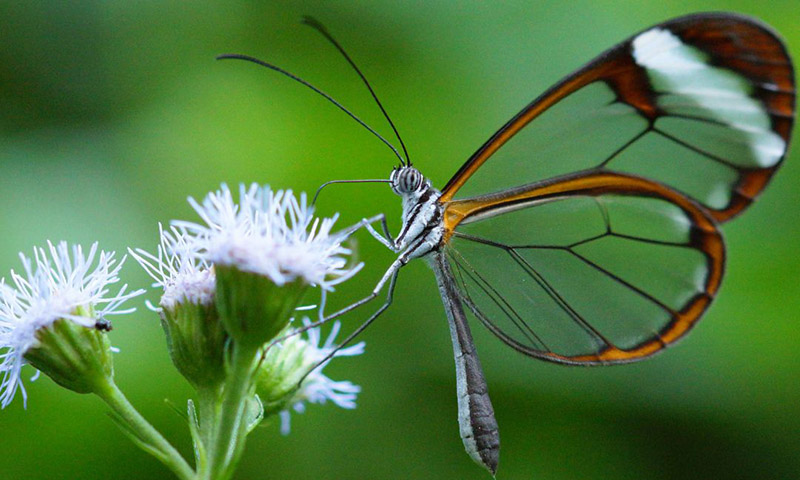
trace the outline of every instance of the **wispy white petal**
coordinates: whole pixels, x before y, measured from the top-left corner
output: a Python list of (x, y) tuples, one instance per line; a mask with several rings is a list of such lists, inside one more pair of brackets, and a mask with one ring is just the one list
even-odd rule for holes
[(128, 249), (131, 255), (155, 281), (153, 287), (161, 287), (164, 292), (160, 301), (161, 307), (172, 309), (180, 303), (210, 304), (213, 299), (215, 276), (210, 264), (194, 249), (196, 244), (185, 229), (173, 226), (167, 231), (159, 223), (160, 242), (155, 255), (141, 249)]
[(211, 193), (200, 203), (193, 199), (189, 200), (204, 223), (173, 221), (173, 227), (185, 232), (187, 247), (211, 264), (234, 266), (241, 270), (264, 275), (280, 286), (300, 278), (310, 284), (319, 286), (324, 290), (332, 290), (335, 285), (350, 278), (361, 268), (361, 264), (350, 266), (346, 258), (352, 252), (341, 245), (348, 235), (332, 231), (337, 217), (319, 219), (313, 216), (313, 208), (308, 206), (305, 193), (296, 198), (291, 190), (275, 191), (253, 184), (248, 187), (240, 186), (238, 204), (234, 200), (231, 191), (223, 184), (220, 190)]

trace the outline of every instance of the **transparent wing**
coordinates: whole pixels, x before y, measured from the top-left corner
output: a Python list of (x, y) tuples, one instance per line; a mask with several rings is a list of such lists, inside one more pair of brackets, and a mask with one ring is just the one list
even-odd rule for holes
[(450, 202), (446, 211), (446, 224), (458, 226), (450, 231), (445, 247), (463, 303), (496, 335), (519, 351), (532, 356), (561, 363), (594, 364), (630, 362), (653, 354), (685, 335), (711, 303), (721, 281), (724, 263), (724, 245), (715, 221), (693, 200), (660, 184), (630, 175), (595, 172), (568, 176), (488, 197)]
[(441, 202), (465, 198), (574, 172), (590, 170), (620, 172), (653, 179), (685, 194), (707, 209), (718, 222), (727, 220), (746, 208), (765, 186), (786, 155), (794, 115), (795, 87), (791, 62), (783, 44), (770, 29), (753, 19), (731, 14), (702, 14), (679, 18), (651, 28), (615, 46), (535, 99), (488, 140), (444, 187)]

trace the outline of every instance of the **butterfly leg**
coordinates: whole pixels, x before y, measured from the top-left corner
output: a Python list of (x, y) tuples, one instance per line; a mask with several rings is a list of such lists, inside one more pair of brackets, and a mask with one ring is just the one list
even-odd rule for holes
[[(357, 309), (363, 305), (375, 299), (388, 281), (390, 284), (390, 290), (387, 296), (387, 300), (374, 316), (367, 321), (370, 322), (386, 309), (391, 302), (394, 285), (399, 270), (409, 260), (401, 256), (390, 266), (370, 294), (346, 306), (339, 310), (316, 321), (298, 328), (287, 334), (275, 339), (269, 344), (268, 348), (289, 338), (319, 326)], [(343, 343), (339, 348), (345, 344)]]
[[(302, 383), (309, 374), (332, 358), (338, 350), (345, 347), (368, 327), (390, 306), (393, 300), (393, 294), (396, 284), (397, 277), (400, 269), (404, 264), (398, 259), (391, 266), (370, 295), (359, 301), (341, 310), (326, 318), (325, 321), (352, 310), (365, 303), (375, 298), (388, 280), (389, 285), (385, 302), (366, 320), (355, 330), (343, 340), (340, 344), (321, 360), (308, 370), (298, 383), (296, 388), (299, 388)], [(306, 329), (311, 328), (315, 325), (319, 325), (322, 321), (306, 325)]]
[[(373, 237), (385, 246), (396, 253), (400, 250), (396, 245), (394, 240), (389, 231), (385, 216), (386, 215), (380, 214), (375, 217), (373, 222), (366, 223), (365, 227)], [(375, 221), (380, 221), (383, 232), (382, 236), (371, 224)]]
[[(361, 333), (391, 305), (397, 277), (401, 268), (414, 258), (421, 255), (423, 251), (428, 251), (430, 247), (427, 243), (426, 237), (420, 237), (405, 250), (390, 266), (369, 295), (316, 322), (308, 324), (287, 335), (273, 341), (270, 346), (291, 336), (317, 326), (352, 311), (376, 298), (388, 281), (389, 284), (386, 299), (382, 305), (338, 346), (325, 357), (314, 365), (300, 380), (297, 385), (298, 389), (306, 377), (314, 370), (332, 358), (339, 349), (343, 348)], [(370, 223), (366, 219), (360, 223), (371, 229)]]
[[(290, 336), (320, 325), (337, 317), (354, 310), (376, 298), (388, 281), (389, 284), (386, 299), (384, 303), (337, 347), (306, 373), (298, 383), (298, 388), (307, 375), (334, 356), (337, 351), (344, 347), (363, 331), (391, 305), (397, 277), (401, 268), (414, 258), (420, 255), (420, 251), (427, 246), (425, 237), (420, 237), (395, 260), (387, 270), (369, 295), (316, 322), (311, 323), (271, 343), (275, 343)], [(371, 224), (365, 223), (369, 229)]]
[(353, 225), (342, 230), (338, 234), (338, 235), (347, 237), (362, 228), (365, 228), (369, 226), (373, 223), (381, 221), (385, 224), (386, 222), (384, 214), (379, 214), (372, 217), (366, 218), (362, 218), (362, 220)]

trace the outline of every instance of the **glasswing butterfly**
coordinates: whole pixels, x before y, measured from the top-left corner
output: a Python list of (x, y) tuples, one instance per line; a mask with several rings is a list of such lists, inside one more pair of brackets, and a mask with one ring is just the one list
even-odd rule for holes
[[(412, 259), (424, 258), (434, 270), (449, 323), (455, 356), (460, 433), (469, 456), (494, 474), (498, 464), (500, 434), (467, 321), (467, 312), (513, 349), (535, 358), (568, 365), (611, 365), (646, 359), (682, 338), (699, 320), (719, 290), (725, 263), (725, 247), (719, 226), (744, 211), (763, 190), (786, 156), (794, 117), (795, 91), (793, 68), (785, 47), (775, 32), (755, 19), (731, 13), (705, 13), (681, 17), (653, 26), (616, 45), (548, 89), (505, 124), (468, 159), (440, 191), (412, 165), (401, 138), (363, 74), (323, 26), (311, 18), (304, 19), (334, 44), (361, 77), (400, 141), (405, 159), (391, 144), (325, 93), (277, 66), (243, 55), (221, 55), (251, 61), (282, 73), (323, 95), (390, 146), (400, 160), (387, 181), (403, 201), (402, 229), (392, 238), (382, 215), (362, 223), (376, 238), (399, 255), (369, 296), (321, 320), (325, 321), (373, 300), (388, 283), (387, 300), (345, 343), (357, 335), (389, 306), (399, 270)], [(383, 235), (370, 225), (380, 219)]]

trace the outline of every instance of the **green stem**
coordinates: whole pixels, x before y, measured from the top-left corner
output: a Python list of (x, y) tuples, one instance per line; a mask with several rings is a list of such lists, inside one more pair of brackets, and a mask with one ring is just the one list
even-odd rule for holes
[(206, 448), (210, 448), (214, 433), (216, 414), (216, 406), (221, 397), (219, 388), (202, 389), (198, 387), (197, 392), (197, 401), (201, 436)]
[(203, 479), (209, 478), (209, 450), (212, 445), (216, 425), (217, 415), (216, 416), (218, 402), (221, 398), (221, 389), (216, 387), (212, 388), (201, 388), (197, 387), (197, 403), (199, 418), (199, 428), (200, 440), (203, 445), (203, 452), (195, 452), (200, 454), (202, 458), (197, 458), (197, 474), (198, 478)]
[(113, 410), (129, 429), (129, 433), (135, 435), (146, 451), (155, 457), (171, 470), (179, 478), (183, 480), (195, 480), (195, 472), (175, 448), (137, 411), (115, 384), (109, 377), (107, 381), (97, 387), (95, 393)]
[(242, 435), (244, 431), (243, 420), (248, 396), (252, 387), (252, 376), (255, 362), (259, 348), (249, 348), (234, 341), (231, 369), (227, 377), (221, 404), (213, 434), (213, 442), (209, 450), (210, 461), (208, 467), (209, 478), (216, 480), (225, 479), (232, 471), (230, 463), (234, 459), (235, 453), (240, 447), (239, 442), (245, 441)]

